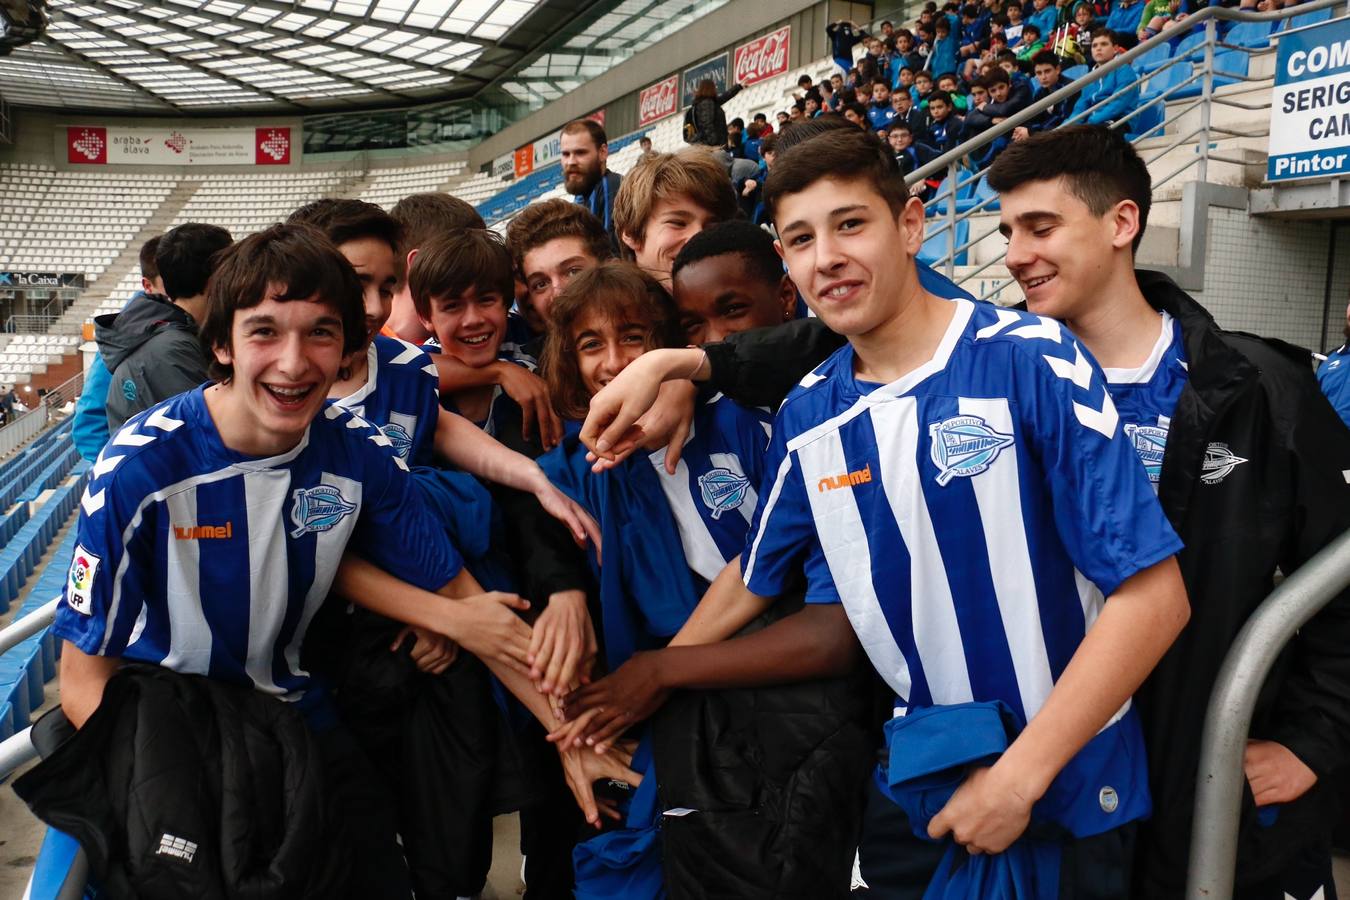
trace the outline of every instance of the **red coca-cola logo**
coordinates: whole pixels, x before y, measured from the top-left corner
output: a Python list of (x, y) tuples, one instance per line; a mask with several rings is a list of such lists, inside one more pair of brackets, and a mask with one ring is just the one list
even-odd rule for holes
[(678, 89), (678, 79), (676, 75), (672, 75), (662, 81), (642, 90), (639, 97), (639, 126), (644, 126), (674, 113), (677, 109)]
[(790, 40), (790, 26), (785, 26), (777, 31), (739, 46), (734, 52), (734, 79), (737, 84), (749, 85), (787, 72)]

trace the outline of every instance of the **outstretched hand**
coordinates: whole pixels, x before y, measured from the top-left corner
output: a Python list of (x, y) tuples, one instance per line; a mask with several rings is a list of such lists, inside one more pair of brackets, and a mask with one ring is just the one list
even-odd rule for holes
[(451, 621), (440, 632), (458, 642), (460, 646), (482, 659), (493, 659), (523, 674), (529, 674), (528, 660), (532, 633), (531, 628), (515, 612), (529, 609), (529, 602), (518, 595), (494, 591), (455, 600), (446, 600)]
[(562, 423), (552, 405), (545, 381), (525, 368), (507, 361), (499, 361), (494, 364), (498, 385), (520, 407), (522, 415), (521, 437), (529, 441), (533, 429), (537, 427), (540, 443), (545, 451), (550, 450), (558, 444), (562, 437)]
[[(660, 446), (668, 442), (675, 430), (677, 419), (691, 419), (693, 388), (662, 388), (665, 381), (676, 379), (686, 379), (701, 368), (705, 354), (699, 349), (669, 349), (649, 352), (636, 359), (591, 399), (588, 414), (580, 432), (580, 439), (590, 451), (598, 471), (619, 463), (639, 446)], [(659, 394), (668, 403), (678, 403), (677, 411), (670, 407), (663, 411), (653, 411)], [(668, 455), (668, 466), (674, 467)]]
[(580, 683), (587, 681), (598, 650), (597, 640), (583, 591), (573, 590), (554, 593), (550, 596), (548, 604), (535, 622), (530, 650), (531, 678), (541, 693), (561, 696)]
[(650, 717), (665, 701), (670, 691), (661, 683), (658, 653), (653, 652), (638, 652), (613, 673), (572, 693), (565, 699), (563, 709), (567, 723), (547, 737), (561, 747), (589, 745), (599, 754), (605, 754), (624, 731), (634, 724)]
[(431, 674), (441, 674), (457, 659), (458, 648), (455, 642), (444, 636), (415, 626), (405, 626), (398, 634), (389, 650), (397, 653), (408, 637), (412, 636), (415, 640), (409, 656), (420, 672)]
[(620, 819), (619, 810), (612, 802), (595, 798), (594, 783), (602, 778), (624, 782), (634, 787), (640, 785), (643, 776), (630, 768), (632, 760), (632, 749), (627, 746), (620, 746), (612, 753), (601, 756), (586, 748), (559, 749), (560, 755), (567, 783), (587, 822), (597, 829), (601, 827), (601, 815), (616, 821)]
[(545, 476), (534, 493), (543, 510), (567, 527), (577, 545), (584, 548), (588, 541), (594, 546), (599, 560), (601, 553), (601, 534), (599, 526), (594, 519), (586, 510), (549, 482)]

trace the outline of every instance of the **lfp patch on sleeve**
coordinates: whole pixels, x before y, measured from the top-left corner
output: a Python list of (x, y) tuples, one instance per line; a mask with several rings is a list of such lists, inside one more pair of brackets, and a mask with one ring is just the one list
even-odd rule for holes
[(87, 616), (92, 615), (92, 588), (101, 559), (77, 544), (68, 575), (68, 582), (66, 594), (66, 602), (74, 611)]

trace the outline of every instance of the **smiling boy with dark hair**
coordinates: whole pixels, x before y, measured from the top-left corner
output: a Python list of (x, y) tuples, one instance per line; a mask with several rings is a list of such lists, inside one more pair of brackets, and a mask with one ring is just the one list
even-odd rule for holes
[(523, 667), (530, 631), (511, 611), (521, 603), (512, 596), (481, 593), (413, 490), (406, 464), (391, 451), (388, 439), (359, 418), (324, 404), (343, 361), (366, 341), (360, 285), (351, 267), (321, 233), (306, 226), (276, 226), (241, 241), (224, 254), (208, 286), (201, 332), (218, 383), (181, 394), (128, 421), (101, 456), (81, 505), (75, 558), (53, 630), (66, 642), (61, 660), (62, 708), (78, 728), (97, 712), (106, 685), (124, 659), (240, 685), (295, 704), (318, 737), (335, 802), (355, 830), (360, 896), (408, 896), (407, 874), (384, 800), (368, 779), (369, 762), (337, 722), (321, 686), (300, 663), (309, 623), (332, 586), (345, 584), (343, 552), (353, 540), (392, 589), (342, 593), (376, 611), (449, 638), (467, 649)]
[[(1209, 313), (1163, 274), (1135, 269), (1135, 255), (1149, 215), (1151, 185), (1147, 167), (1123, 136), (1102, 127), (1068, 126), (1017, 141), (989, 170), (989, 184), (1000, 193), (1002, 231), (1009, 241), (1007, 267), (1025, 291), (1029, 311), (1066, 322), (1101, 362), (1124, 427), (1174, 527), (1186, 542), (1177, 558), (1192, 601), (1192, 623), (1140, 690), (1137, 700), (1149, 752), (1155, 811), (1141, 829), (1136, 877), (1139, 897), (1182, 897), (1190, 839), (1201, 725), (1220, 665), (1237, 633), (1271, 589), (1276, 568), (1288, 575), (1350, 524), (1350, 435), (1317, 389), (1307, 352), (1278, 341), (1221, 330)], [(1350, 754), (1350, 596), (1341, 595), (1298, 632), (1262, 688), (1243, 765), (1251, 790), (1245, 794), (1236, 897), (1258, 900), (1332, 892), (1329, 833), (1336, 801), (1328, 780)]]

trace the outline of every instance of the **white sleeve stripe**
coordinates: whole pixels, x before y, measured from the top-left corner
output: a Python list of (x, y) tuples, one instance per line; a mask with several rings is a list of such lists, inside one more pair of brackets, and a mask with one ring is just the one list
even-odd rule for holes
[(747, 587), (753, 576), (760, 543), (766, 531), (787, 477), (792, 467), (792, 454), (790, 450), (782, 462), (768, 497), (765, 501), (758, 528), (755, 534), (743, 572), (743, 580)]
[[(111, 597), (105, 619), (104, 636), (97, 654), (102, 655), (107, 652), (120, 608), (122, 596), (122, 583), (130, 562), (130, 555), (127, 549), (142, 521), (145, 509), (175, 493), (204, 484), (236, 476), (239, 471), (234, 467), (229, 467), (216, 471), (191, 477), (145, 496), (138, 504), (122, 535), (121, 557), (115, 574)], [(308, 438), (308, 430), (300, 445), (306, 445)]]

